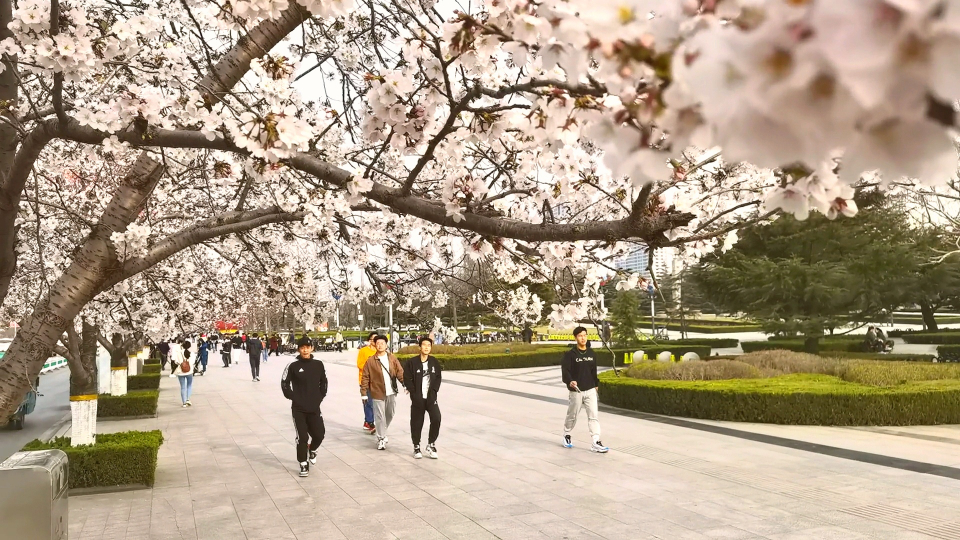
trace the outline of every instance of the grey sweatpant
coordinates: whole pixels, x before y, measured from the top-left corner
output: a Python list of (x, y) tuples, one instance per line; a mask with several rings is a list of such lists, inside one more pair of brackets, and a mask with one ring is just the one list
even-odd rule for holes
[(601, 435), (600, 424), (598, 418), (598, 397), (596, 388), (581, 392), (570, 391), (568, 397), (569, 401), (567, 414), (564, 425), (564, 435), (570, 434), (574, 428), (581, 408), (585, 408), (588, 420), (588, 427), (592, 437), (593, 441), (599, 440)]
[(396, 400), (396, 395), (390, 395), (384, 400), (372, 400), (373, 404), (376, 432), (377, 438), (382, 439), (387, 438), (389, 426), (393, 418), (395, 410)]

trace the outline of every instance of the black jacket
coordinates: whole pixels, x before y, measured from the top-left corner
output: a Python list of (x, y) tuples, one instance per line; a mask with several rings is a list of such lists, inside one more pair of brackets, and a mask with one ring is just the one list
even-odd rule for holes
[(256, 358), (262, 355), (263, 350), (262, 343), (258, 338), (248, 338), (247, 342), (247, 352), (251, 358)]
[(328, 381), (322, 361), (313, 359), (312, 354), (309, 359), (303, 359), (299, 357), (285, 368), (281, 381), (281, 386), (284, 396), (292, 401), (292, 409), (304, 412), (319, 412), (320, 405), (327, 393)]
[[(422, 393), (422, 384), (424, 375), (423, 368), (423, 364), (418, 353), (418, 355), (405, 361), (403, 368), (403, 386), (410, 392), (411, 400), (415, 402), (424, 400)], [(442, 374), (442, 368), (440, 363), (436, 358), (430, 355), (427, 361), (427, 369), (431, 374), (430, 385), (428, 392), (427, 401), (431, 401), (435, 400), (441, 383)]]
[(588, 345), (586, 351), (579, 351), (575, 345), (568, 351), (564, 355), (561, 362), (562, 379), (566, 386), (570, 389), (570, 382), (577, 381), (579, 391), (585, 391), (595, 388), (599, 385), (596, 358), (593, 349)]

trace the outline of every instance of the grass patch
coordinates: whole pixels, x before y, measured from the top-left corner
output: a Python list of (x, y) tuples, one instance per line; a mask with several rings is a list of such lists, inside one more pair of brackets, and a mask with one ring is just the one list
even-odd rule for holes
[(164, 440), (161, 431), (156, 430), (148, 432), (134, 431), (97, 435), (95, 444), (75, 447), (70, 446), (70, 437), (59, 437), (47, 443), (35, 440), (27, 444), (22, 450), (28, 451), (58, 449), (66, 452), (69, 462), (69, 473), (68, 484), (71, 489), (82, 488), (119, 486), (135, 484), (150, 486), (154, 485), (158, 450)]
[(108, 394), (100, 394), (98, 398), (97, 413), (98, 418), (152, 416), (156, 415), (159, 396), (159, 390), (140, 390), (138, 391), (129, 391), (125, 396), (115, 396)]

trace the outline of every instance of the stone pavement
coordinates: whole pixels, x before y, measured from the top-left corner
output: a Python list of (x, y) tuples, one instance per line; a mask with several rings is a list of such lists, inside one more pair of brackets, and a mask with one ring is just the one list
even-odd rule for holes
[[(438, 460), (413, 460), (409, 438), (409, 398), (401, 395), (387, 451), (376, 451), (373, 437), (361, 431), (362, 417), (352, 353), (322, 353), (330, 379), (330, 393), (323, 406), (327, 435), (309, 479), (298, 479), (289, 406), (279, 390), (279, 377), (289, 358), (273, 359), (261, 368), (262, 383), (250, 382), (247, 366), (210, 367), (207, 376), (195, 378), (193, 408), (180, 409), (177, 381), (163, 377), (159, 419), (100, 424), (105, 430), (162, 428), (165, 436), (154, 489), (70, 498), (71, 539), (440, 539), (519, 538), (701, 539), (710, 538), (831, 539), (891, 538), (960, 540), (960, 426), (886, 430), (743, 425), (692, 421), (680, 426), (609, 410), (601, 412), (604, 442), (613, 448), (606, 456), (589, 452), (585, 417), (577, 425), (575, 450), (560, 447), (565, 391), (559, 384), (559, 368), (447, 373), (439, 396), (443, 417)], [(912, 473), (895, 460), (876, 465), (859, 459), (865, 452), (922, 461), (936, 474)], [(744, 438), (760, 432), (795, 442), (814, 452)], [(826, 446), (859, 450), (838, 458), (817, 452)], [(726, 435), (703, 431), (717, 426), (735, 430)]]

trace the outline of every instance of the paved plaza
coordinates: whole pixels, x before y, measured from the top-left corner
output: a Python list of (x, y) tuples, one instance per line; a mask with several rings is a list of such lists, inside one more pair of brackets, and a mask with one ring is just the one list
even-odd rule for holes
[(573, 450), (560, 447), (566, 393), (559, 380), (559, 367), (446, 373), (438, 399), (444, 419), (438, 444), (440, 460), (414, 460), (409, 435), (409, 397), (400, 397), (387, 451), (376, 451), (375, 438), (363, 432), (354, 353), (317, 353), (326, 362), (331, 390), (323, 405), (327, 434), (309, 478), (299, 479), (289, 405), (280, 392), (279, 377), (290, 357), (273, 358), (261, 368), (262, 383), (252, 382), (245, 364), (225, 369), (211, 362), (208, 375), (194, 379), (193, 408), (181, 409), (176, 379), (161, 379), (161, 405), (157, 419), (100, 423), (100, 431), (159, 428), (165, 432), (154, 489), (70, 497), (70, 539), (471, 539), (609, 538), (614, 539), (749, 539), (960, 539), (960, 426), (875, 429), (769, 426), (680, 420), (602, 409), (600, 418), (609, 454), (590, 453), (585, 416), (578, 422)]

